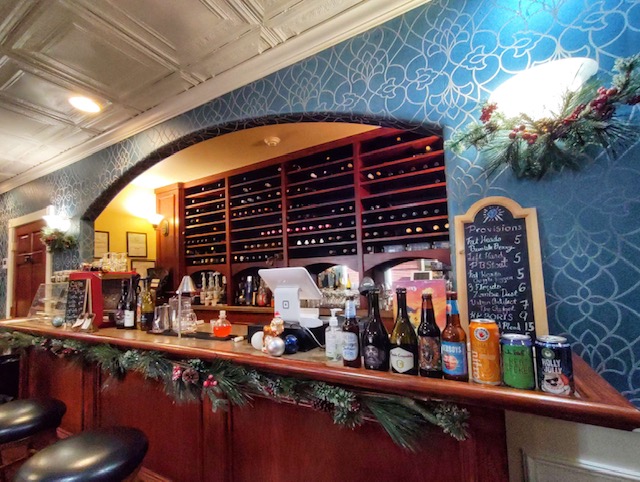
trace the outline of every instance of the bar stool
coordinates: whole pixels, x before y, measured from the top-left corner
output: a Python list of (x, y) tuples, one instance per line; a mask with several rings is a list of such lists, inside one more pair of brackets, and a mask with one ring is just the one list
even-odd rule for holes
[[(57, 440), (56, 431), (66, 411), (66, 405), (61, 401), (54, 399), (23, 399), (0, 404), (0, 481), (5, 481), (9, 469), (25, 459), (39, 448)], [(18, 448), (25, 448), (25, 453), (21, 456), (15, 457), (9, 462), (4, 463), (3, 452)]]
[(141, 430), (128, 427), (112, 427), (86, 431), (62, 440), (42, 450), (25, 462), (16, 474), (14, 482), (51, 482), (55, 481), (76, 482), (103, 482), (130, 481), (134, 479), (140, 467), (148, 448), (148, 439)]

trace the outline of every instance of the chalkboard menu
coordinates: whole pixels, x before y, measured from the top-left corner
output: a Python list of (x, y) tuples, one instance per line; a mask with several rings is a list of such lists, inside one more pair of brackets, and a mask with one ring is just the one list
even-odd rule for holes
[(73, 324), (84, 311), (86, 302), (88, 283), (88, 279), (77, 279), (75, 280), (70, 280), (69, 283), (67, 293), (67, 300), (65, 314), (65, 324)]
[(496, 321), (502, 333), (518, 333), (529, 334), (534, 340), (536, 335), (548, 333), (536, 213), (535, 209), (523, 209), (513, 200), (502, 197), (489, 197), (475, 203), (464, 216), (456, 216), (456, 239), (458, 282), (458, 296), (461, 315), (467, 321), (479, 318), (490, 318)]

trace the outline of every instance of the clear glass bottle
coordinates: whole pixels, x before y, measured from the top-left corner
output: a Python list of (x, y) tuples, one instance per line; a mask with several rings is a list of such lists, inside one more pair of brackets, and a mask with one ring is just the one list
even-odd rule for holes
[(215, 337), (220, 338), (225, 338), (230, 335), (232, 326), (226, 317), (226, 310), (220, 310), (218, 319), (213, 323), (212, 331)]
[(325, 331), (325, 352), (328, 359), (332, 361), (338, 361), (342, 360), (342, 330), (339, 325), (338, 319), (336, 313), (342, 309), (336, 308), (332, 308), (328, 326)]

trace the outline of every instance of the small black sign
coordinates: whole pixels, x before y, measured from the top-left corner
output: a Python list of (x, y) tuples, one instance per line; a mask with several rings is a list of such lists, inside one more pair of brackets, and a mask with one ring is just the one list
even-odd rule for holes
[(472, 222), (464, 222), (464, 260), (466, 272), (466, 282), (468, 319), (489, 318), (496, 320), (501, 333), (519, 333), (528, 334), (535, 340), (535, 328), (534, 309), (526, 221), (524, 217), (516, 217), (506, 206), (499, 204), (489, 204), (478, 210)]
[(76, 280), (70, 280), (69, 282), (67, 294), (67, 301), (65, 313), (65, 324), (71, 324), (75, 323), (79, 316), (84, 312), (87, 287), (87, 279), (80, 279)]

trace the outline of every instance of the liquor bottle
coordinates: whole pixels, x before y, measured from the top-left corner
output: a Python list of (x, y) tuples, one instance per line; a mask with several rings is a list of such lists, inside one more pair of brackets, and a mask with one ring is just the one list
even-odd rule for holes
[(342, 337), (343, 341), (342, 354), (344, 366), (357, 368), (361, 367), (361, 362), (359, 336), (359, 328), (358, 321), (356, 317), (355, 302), (353, 296), (351, 296), (346, 300), (345, 307), (345, 320), (343, 324), (343, 333)]
[(116, 328), (120, 329), (124, 329), (124, 322), (125, 312), (128, 290), (128, 280), (123, 279), (121, 283), (121, 293), (116, 309), (114, 316)]
[(141, 301), (140, 305), (141, 309), (139, 328), (143, 331), (147, 331), (151, 329), (154, 316), (154, 308), (155, 308), (152, 294), (150, 286), (151, 278), (146, 278), (144, 281), (143, 288), (140, 295)]
[(390, 339), (391, 346), (390, 355), (390, 363), (392, 372), (411, 375), (418, 375), (418, 342), (415, 330), (408, 317), (406, 301), (406, 288), (398, 288), (396, 291), (398, 307), (397, 318)]
[(379, 289), (371, 289), (369, 292), (369, 303), (372, 316), (365, 328), (363, 338), (363, 351), (364, 365), (366, 369), (385, 371), (389, 371), (389, 359), (390, 349), (389, 336), (382, 322), (379, 309)]
[(136, 329), (137, 298), (137, 293), (138, 283), (140, 278), (138, 274), (131, 277), (129, 292), (128, 290), (125, 306), (124, 327), (126, 329)]
[(440, 330), (436, 323), (431, 293), (426, 293), (422, 295), (421, 321), (417, 331), (419, 347), (419, 372), (420, 376), (432, 378), (442, 378), (441, 353), (440, 349), (441, 343), (440, 334)]
[(467, 354), (466, 335), (460, 324), (457, 300), (457, 295), (454, 291), (447, 293), (447, 323), (442, 333), (442, 344), (441, 349), (443, 374), (445, 379), (460, 381), (468, 381), (468, 367)]

